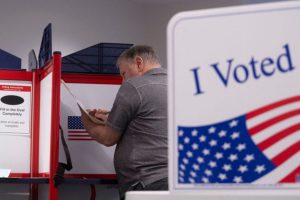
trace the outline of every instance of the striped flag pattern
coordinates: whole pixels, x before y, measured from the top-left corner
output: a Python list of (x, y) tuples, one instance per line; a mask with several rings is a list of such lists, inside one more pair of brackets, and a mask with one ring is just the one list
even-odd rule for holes
[(88, 133), (84, 128), (83, 123), (82, 125), (81, 117), (79, 116), (68, 116), (68, 140), (76, 140), (87, 141), (94, 140)]
[(265, 106), (237, 117), (208, 125), (194, 127), (178, 126), (178, 183), (183, 184), (193, 184), (197, 183), (201, 184), (212, 183), (236, 183), (271, 184), (296, 182), (297, 178), (300, 174), (300, 96), (295, 96)]

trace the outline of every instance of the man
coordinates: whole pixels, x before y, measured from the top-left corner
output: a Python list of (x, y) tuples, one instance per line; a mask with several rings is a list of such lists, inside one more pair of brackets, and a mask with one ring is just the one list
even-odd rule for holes
[(118, 92), (111, 111), (97, 110), (90, 111), (90, 114), (105, 121), (105, 125), (98, 125), (92, 122), (86, 115), (82, 114), (82, 119), (84, 126), (91, 136), (101, 143), (107, 146), (111, 146), (117, 144), (114, 156), (114, 164), (118, 179), (121, 200), (127, 190), (168, 190), (167, 169), (168, 162), (167, 149), (167, 76), (166, 69), (161, 68), (159, 61), (153, 49), (148, 46), (134, 46), (123, 52), (118, 59), (117, 63), (123, 82)]

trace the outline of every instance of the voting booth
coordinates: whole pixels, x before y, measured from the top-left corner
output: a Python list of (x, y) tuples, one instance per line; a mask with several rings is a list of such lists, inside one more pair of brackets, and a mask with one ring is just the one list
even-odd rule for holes
[(21, 71), (1, 70), (1, 91), (1, 135), (1, 170), (6, 169), (9, 171), (7, 178), (1, 178), (1, 183), (31, 184), (30, 194), (32, 199), (38, 199), (38, 189), (37, 184), (48, 184), (47, 191), (48, 189), (49, 199), (53, 199), (57, 198), (57, 189), (54, 185), (54, 177), (57, 167), (58, 160), (59, 128), (60, 91), (61, 67), (61, 56), (60, 52), (55, 52), (52, 57), (42, 68), (32, 71)]
[[(63, 74), (62, 77), (66, 84), (68, 89), (62, 84), (61, 87), (61, 104), (60, 108), (61, 116), (61, 123), (71, 155), (73, 164), (73, 169), (65, 174), (66, 177), (73, 178), (95, 178), (116, 180), (116, 177), (113, 165), (113, 157), (115, 146), (110, 147), (106, 147), (93, 139), (90, 136), (84, 128), (80, 118), (81, 114), (76, 99), (80, 101), (84, 105), (86, 109), (90, 109), (99, 108), (109, 110), (111, 109), (116, 95), (122, 81), (121, 77), (117, 75), (81, 74)], [(60, 146), (60, 160), (64, 160), (64, 154), (62, 146)], [(72, 94), (67, 90), (71, 89)]]
[(64, 80), (68, 86), (87, 108), (103, 108), (110, 109), (118, 89), (122, 81), (120, 76), (104, 75), (93, 75), (67, 74), (61, 75), (61, 54), (57, 52), (53, 54), (52, 59), (39, 69), (32, 71), (21, 71), (1, 70), (0, 77), (0, 89), (1, 131), (0, 135), (1, 139), (0, 157), (1, 161), (1, 173), (7, 173), (8, 178), (0, 178), (0, 183), (30, 184), (30, 199), (39, 199), (39, 191), (47, 196), (52, 200), (58, 199), (58, 189), (55, 185), (54, 178), (57, 175), (58, 162), (64, 162), (65, 156), (60, 135), (59, 126), (61, 126), (65, 134), (64, 136), (69, 147), (73, 164), (73, 169), (66, 174), (63, 183), (70, 184), (116, 184), (116, 178), (113, 166), (113, 157), (114, 147), (107, 148), (101, 145), (91, 138), (84, 129), (82, 124), (78, 107), (74, 99), (68, 92), (65, 87), (61, 84), (61, 80)]
[(140, 199), (253, 199), (300, 199), (300, 193), (300, 125), (300, 58), (298, 54), (300, 50), (300, 2), (287, 2), (196, 11), (179, 13), (172, 18), (168, 26), (168, 63), (169, 89), (168, 93), (169, 127), (169, 192), (127, 192), (127, 200)]
[(114, 146), (109, 148), (103, 146), (91, 138), (81, 122), (81, 114), (78, 103), (86, 108), (100, 108), (110, 110), (122, 80), (119, 75), (107, 74), (80, 74), (62, 73), (62, 60), (60, 51), (52, 54), (51, 22), (44, 30), (39, 56), (39, 65), (37, 65), (37, 59), (33, 50), (29, 53), (29, 68), (33, 71), (17, 70), (1, 70), (0, 77), (0, 150), (0, 183), (7, 184), (30, 184), (30, 190), (23, 195), (33, 200), (43, 197), (53, 200), (58, 199), (58, 187), (62, 184), (81, 184), (90, 185), (91, 191), (91, 199), (96, 199), (96, 184), (116, 185), (117, 181), (113, 165)]
[[(66, 89), (60, 81), (64, 80), (66, 85), (87, 108), (101, 108), (110, 109), (122, 81), (121, 76), (105, 75), (69, 74), (61, 75), (61, 54), (57, 52), (53, 54), (52, 59), (39, 69), (32, 71), (19, 71), (1, 70), (0, 77), (0, 93), (1, 127), (0, 138), (1, 146), (0, 150), (1, 156), (1, 173), (6, 173), (10, 175), (6, 178), (0, 178), (0, 183), (30, 184), (30, 199), (39, 199), (39, 193), (46, 194), (50, 200), (58, 199), (58, 189), (55, 185), (54, 177), (57, 175), (58, 163), (65, 161), (65, 150), (63, 147), (59, 129), (61, 125), (71, 156), (73, 163), (73, 169), (65, 174), (63, 184), (116, 184), (116, 177), (113, 165), (113, 159), (114, 147), (107, 148), (92, 139), (83, 127), (81, 120), (81, 115), (76, 100)], [(92, 190), (93, 199), (96, 196), (95, 191)]]

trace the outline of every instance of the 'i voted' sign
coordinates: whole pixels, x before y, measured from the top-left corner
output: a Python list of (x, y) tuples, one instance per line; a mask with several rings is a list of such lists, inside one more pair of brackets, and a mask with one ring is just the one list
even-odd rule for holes
[(186, 12), (178, 14), (170, 21), (168, 28), (169, 106), (170, 181), (170, 190), (199, 188), (199, 186), (266, 186), (300, 187), (297, 182), (300, 172), (300, 26), (300, 2), (288, 2), (197, 11)]

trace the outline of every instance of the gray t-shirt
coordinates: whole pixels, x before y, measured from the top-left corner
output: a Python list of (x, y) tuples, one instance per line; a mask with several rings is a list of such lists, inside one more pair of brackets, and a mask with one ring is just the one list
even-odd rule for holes
[(108, 126), (119, 131), (123, 134), (117, 145), (114, 157), (114, 163), (120, 187), (120, 192), (123, 194), (134, 182), (141, 181), (146, 185), (168, 176), (168, 160), (167, 151), (168, 147), (167, 136), (167, 73), (165, 68), (155, 68), (148, 71), (142, 76), (135, 77), (128, 80), (123, 83), (119, 90), (107, 121)]

